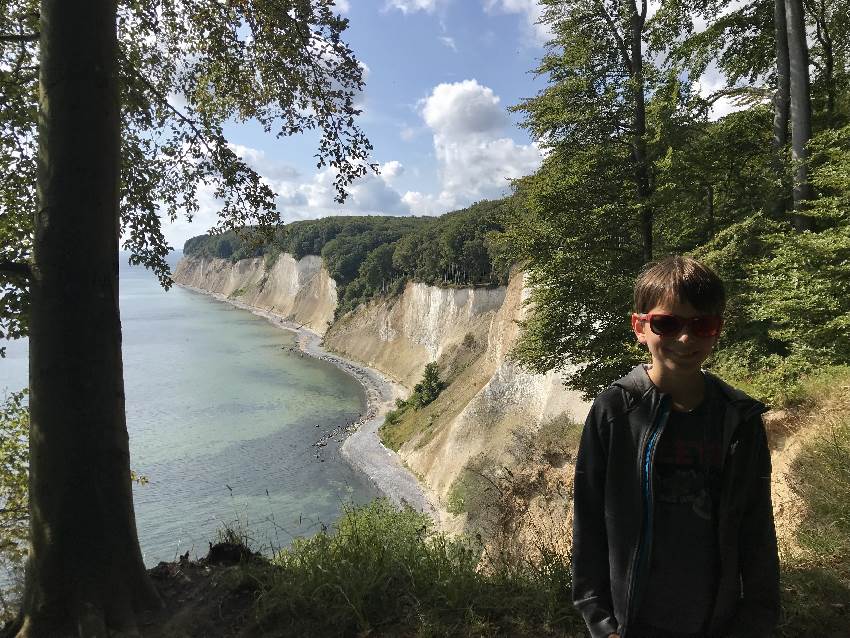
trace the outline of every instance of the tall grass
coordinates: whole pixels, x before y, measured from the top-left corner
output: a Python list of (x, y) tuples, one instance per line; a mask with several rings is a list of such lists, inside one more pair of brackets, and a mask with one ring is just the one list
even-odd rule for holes
[(415, 636), (583, 636), (582, 624), (570, 604), (570, 578), (567, 558), (552, 553), (533, 563), (485, 556), (480, 542), (466, 538), (452, 539), (432, 531), (428, 517), (409, 509), (398, 510), (382, 499), (365, 506), (347, 508), (333, 531), (324, 531), (309, 539), (300, 539), (273, 559), (277, 568), (259, 573), (258, 622), (261, 628), (276, 626), (283, 635), (320, 636), (392, 635)]
[(791, 486), (805, 511), (796, 533), (796, 540), (802, 552), (784, 559), (782, 579), (784, 613), (779, 633), (787, 638), (820, 635), (849, 635), (848, 622), (850, 615), (850, 368), (831, 368), (803, 383), (797, 401), (810, 413), (804, 425), (811, 433), (792, 466)]

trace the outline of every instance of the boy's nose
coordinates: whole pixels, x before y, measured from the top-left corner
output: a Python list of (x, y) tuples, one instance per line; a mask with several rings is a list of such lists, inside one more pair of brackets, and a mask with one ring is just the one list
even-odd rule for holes
[(681, 342), (686, 342), (693, 338), (690, 332), (691, 329), (689, 325), (686, 325), (683, 329), (678, 335), (677, 340)]

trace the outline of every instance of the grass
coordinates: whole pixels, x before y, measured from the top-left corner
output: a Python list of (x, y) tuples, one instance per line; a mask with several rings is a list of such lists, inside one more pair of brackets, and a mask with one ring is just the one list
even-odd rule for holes
[(319, 636), (335, 635), (444, 636), (583, 636), (582, 624), (570, 604), (570, 577), (567, 557), (551, 554), (534, 563), (525, 561), (491, 560), (477, 541), (466, 538), (451, 539), (431, 531), (429, 518), (410, 509), (398, 510), (382, 499), (361, 508), (347, 508), (332, 532), (322, 532), (310, 539), (300, 539), (273, 559), (275, 568), (258, 574), (257, 626), (278, 628), (282, 635)]
[(789, 638), (807, 635), (847, 635), (847, 623), (850, 612), (850, 367), (828, 368), (804, 380), (795, 391), (794, 402), (804, 413), (802, 427), (812, 434), (807, 438), (791, 468), (791, 487), (800, 500), (804, 512), (796, 533), (797, 551), (783, 551), (782, 574), (783, 616), (779, 634)]

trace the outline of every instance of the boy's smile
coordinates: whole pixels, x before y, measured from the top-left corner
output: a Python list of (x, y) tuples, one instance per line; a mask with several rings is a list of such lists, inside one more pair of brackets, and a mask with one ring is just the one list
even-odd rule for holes
[[(649, 321), (633, 315), (632, 326), (638, 341), (646, 345), (650, 353), (655, 374), (663, 377), (672, 374), (679, 376), (691, 376), (699, 373), (702, 365), (709, 355), (717, 340), (717, 336), (696, 336), (693, 327), (687, 323), (678, 334), (667, 336), (656, 335), (651, 329)], [(687, 302), (665, 302), (649, 310), (648, 314), (656, 314), (672, 315), (685, 319), (704, 315)]]

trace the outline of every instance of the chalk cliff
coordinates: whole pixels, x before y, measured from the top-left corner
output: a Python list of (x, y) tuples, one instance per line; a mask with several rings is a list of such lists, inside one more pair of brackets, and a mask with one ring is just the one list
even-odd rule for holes
[(410, 282), (402, 294), (360, 307), (333, 321), (337, 289), (318, 257), (310, 256), (300, 260), (284, 254), (268, 269), (262, 258), (232, 262), (218, 259), (184, 258), (175, 271), (176, 282), (221, 294), (303, 324), (324, 336), (324, 347), (376, 369), (410, 389), (420, 380), (426, 363), (438, 361), (442, 377), (451, 383), (429, 409), (429, 428), (412, 436), (398, 451), (402, 458), (444, 503), (452, 485), (473, 458), (497, 459), (504, 458), (516, 429), (531, 430), (564, 413), (582, 421), (589, 406), (578, 394), (565, 389), (557, 373), (531, 374), (512, 363), (507, 356), (516, 341), (527, 292), (523, 273), (515, 272), (506, 288), (443, 288)]
[(326, 333), (324, 343), (329, 348), (381, 370), (409, 388), (421, 379), (425, 364), (438, 361), (443, 376), (452, 382), (431, 408), (436, 417), (429, 428), (403, 445), (398, 453), (443, 501), (453, 482), (471, 459), (482, 454), (495, 459), (502, 457), (516, 427), (533, 428), (566, 412), (582, 421), (589, 407), (577, 393), (566, 390), (557, 373), (533, 374), (510, 362), (507, 356), (518, 338), (518, 320), (523, 317), (526, 294), (523, 273), (515, 273), (506, 288), (446, 289), (410, 283), (401, 296), (369, 305), (338, 319)]
[(190, 256), (180, 260), (174, 272), (174, 280), (178, 283), (213, 293), (218, 293), (308, 327), (322, 336), (332, 321), (337, 301), (336, 284), (323, 267), (321, 257), (310, 255), (298, 260), (287, 254), (281, 254), (268, 269), (263, 258), (246, 259), (233, 263), (229, 260), (202, 258)]

